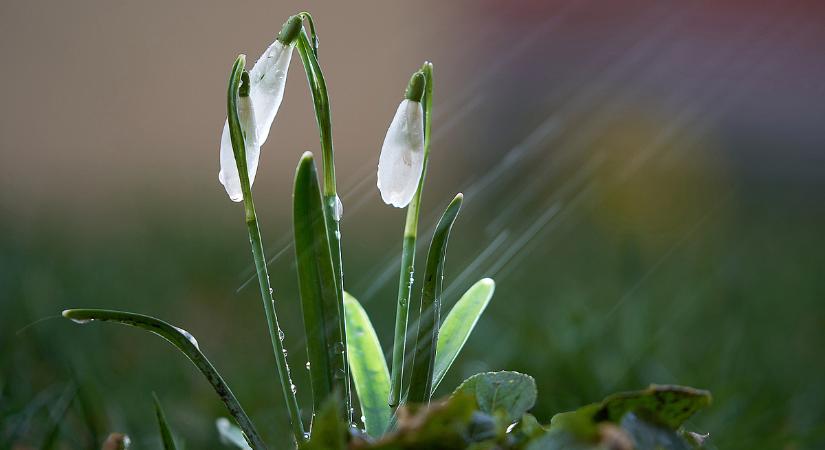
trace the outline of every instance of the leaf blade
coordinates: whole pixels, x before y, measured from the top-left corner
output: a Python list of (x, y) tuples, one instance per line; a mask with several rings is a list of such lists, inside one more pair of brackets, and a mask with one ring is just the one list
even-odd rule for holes
[(244, 432), (252, 447), (258, 449), (266, 449), (265, 445), (254, 425), (245, 412), (232, 391), (211, 363), (198, 347), (197, 342), (189, 333), (166, 322), (153, 317), (135, 313), (111, 310), (97, 309), (69, 309), (62, 312), (63, 316), (77, 323), (85, 324), (94, 321), (107, 321), (139, 328), (157, 335), (166, 340), (180, 351), (197, 367), (211, 385), (225, 405), (230, 414)]
[(327, 398), (338, 388), (343, 392), (347, 392), (343, 382), (346, 378), (344, 333), (342, 327), (342, 306), (338, 295), (337, 284), (328, 237), (325, 217), (316, 170), (312, 154), (308, 152), (302, 156), (296, 170), (293, 209), (295, 251), (302, 313), (307, 341), (307, 353), (310, 364), (310, 377), (312, 386), (314, 411), (318, 412)]
[(156, 394), (154, 392), (152, 395), (154, 403), (156, 417), (157, 419), (163, 445), (165, 450), (177, 450), (177, 447), (166, 417), (165, 413)]
[(488, 414), (493, 414), (499, 411), (505, 413), (511, 424), (523, 416), (535, 403), (537, 395), (535, 380), (530, 376), (516, 372), (507, 371), (489, 372), (477, 374), (467, 379), (453, 393), (468, 393), (475, 397), (479, 410)]
[(449, 234), (460, 210), (463, 200), (463, 194), (458, 194), (449, 204), (437, 225), (428, 251), (418, 319), (417, 335), (412, 364), (409, 389), (407, 395), (407, 400), (418, 403), (428, 401), (431, 396), (435, 355), (440, 317), (440, 306), (443, 283), (443, 275), (447, 244), (449, 240)]
[(492, 279), (485, 278), (478, 281), (465, 292), (448, 314), (439, 330), (436, 352), (432, 390), (433, 394), (465, 344), (479, 319), (492, 298), (496, 286)]
[(347, 341), (349, 360), (352, 377), (360, 402), (367, 434), (377, 438), (385, 431), (389, 423), (392, 411), (387, 401), (390, 384), (390, 376), (380, 343), (366, 312), (357, 300), (345, 291), (344, 302), (347, 332)]

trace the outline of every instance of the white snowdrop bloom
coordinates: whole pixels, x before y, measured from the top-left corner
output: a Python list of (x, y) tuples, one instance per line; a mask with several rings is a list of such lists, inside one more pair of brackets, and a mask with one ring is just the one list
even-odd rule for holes
[(377, 185), (384, 202), (399, 208), (407, 207), (415, 194), (423, 171), (424, 155), (424, 114), (421, 102), (424, 86), (424, 75), (418, 72), (411, 78), (406, 97), (400, 104), (390, 125), (384, 140), (379, 160)]
[[(254, 182), (260, 154), (260, 148), (268, 137), (270, 129), (282, 101), (287, 77), (287, 73), (295, 44), (295, 39), (301, 27), (300, 17), (294, 16), (287, 21), (277, 39), (268, 47), (249, 72), (250, 85), (247, 105), (243, 105), (243, 98), (239, 98), (239, 117), (245, 137), (246, 156), (250, 185)], [(230, 137), (228, 121), (225, 121), (221, 139), (219, 180), (224, 186), (231, 200), (237, 202), (244, 200)]]

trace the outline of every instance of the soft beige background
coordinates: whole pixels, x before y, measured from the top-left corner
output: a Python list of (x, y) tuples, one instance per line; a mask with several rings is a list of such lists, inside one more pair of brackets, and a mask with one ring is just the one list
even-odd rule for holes
[[(37, 2), (11, 0), (0, 5), (0, 93), (4, 102), (0, 117), (0, 207), (18, 218), (36, 218), (46, 213), (72, 220), (128, 211), (130, 205), (145, 198), (165, 197), (170, 202), (195, 199), (212, 202), (224, 199), (217, 177), (218, 138), (223, 119), (226, 76), (236, 53), (246, 53), (253, 62), (277, 34), (286, 16), (305, 8), (315, 15), (320, 37), (320, 54), (331, 96), (340, 184), (344, 185), (369, 172), (361, 167), (375, 163), (386, 126), (410, 75), (425, 58), (436, 61), (441, 93), (457, 88), (475, 58), (473, 50), (488, 33), (474, 25), (470, 11), (460, 11), (449, 2), (346, 2), (108, 1)], [(294, 58), (284, 103), (262, 157), (262, 175), (255, 186), (260, 190), (289, 190), (295, 162), (302, 151), (317, 149), (317, 136), (306, 82), (296, 53)], [(277, 195), (277, 201), (288, 201), (288, 196)], [(72, 211), (68, 218), (60, 210)]]

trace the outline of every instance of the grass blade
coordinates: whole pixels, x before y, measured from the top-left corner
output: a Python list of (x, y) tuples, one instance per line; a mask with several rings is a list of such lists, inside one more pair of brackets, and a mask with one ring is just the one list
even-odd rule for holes
[(151, 332), (165, 339), (179, 350), (197, 367), (214, 389), (244, 433), (251, 447), (257, 450), (266, 449), (265, 444), (235, 396), (221, 376), (199, 348), (196, 340), (186, 331), (161, 320), (145, 315), (120, 311), (97, 309), (71, 309), (63, 311), (63, 316), (77, 323), (83, 324), (95, 321), (107, 321), (135, 327)]
[(163, 444), (165, 450), (178, 450), (176, 445), (164, 411), (156, 394), (154, 392), (152, 395), (154, 403), (155, 411)]
[(448, 206), (438, 223), (431, 242), (426, 261), (424, 284), (422, 291), (417, 335), (411, 371), (411, 377), (407, 398), (408, 402), (420, 403), (429, 401), (432, 391), (433, 373), (440, 318), (440, 306), (443, 283), (443, 275), (446, 252), (450, 231), (460, 210), (464, 195), (458, 194)]
[(357, 300), (345, 291), (344, 298), (344, 304), (347, 332), (347, 343), (350, 369), (360, 403), (367, 434), (373, 437), (379, 437), (387, 428), (392, 412), (386, 400), (389, 392), (390, 382), (389, 372), (380, 343), (366, 312)]
[(312, 154), (308, 152), (302, 156), (296, 171), (293, 210), (295, 251), (302, 311), (307, 341), (307, 350), (313, 397), (314, 411), (318, 411), (337, 386), (341, 392), (345, 392), (346, 368), (344, 335), (341, 325), (342, 305), (337, 293), (336, 280), (327, 233), (325, 218), (317, 176)]
[(480, 280), (470, 287), (450, 311), (439, 330), (436, 351), (435, 364), (433, 376), (432, 390), (433, 394), (441, 381), (463, 347), (492, 297), (495, 289), (495, 282), (491, 279), (485, 278)]

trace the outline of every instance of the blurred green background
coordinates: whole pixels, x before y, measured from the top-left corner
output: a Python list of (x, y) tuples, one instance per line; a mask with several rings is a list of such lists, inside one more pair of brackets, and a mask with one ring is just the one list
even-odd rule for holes
[[(41, 448), (52, 438), (56, 448), (96, 448), (109, 431), (128, 432), (136, 448), (160, 448), (150, 394), (156, 391), (186, 448), (221, 448), (214, 425), (224, 408), (192, 365), (158, 338), (112, 325), (76, 326), (58, 316), (67, 307), (100, 307), (131, 310), (159, 317), (190, 330), (243, 402), (270, 443), (288, 443), (287, 421), (256, 288), (243, 286), (253, 269), (240, 205), (230, 203), (217, 180), (218, 144), (228, 69), (239, 51), (256, 58), (271, 41), (288, 15), (306, 8), (314, 13), (321, 41), (320, 56), (331, 94), (343, 219), (345, 286), (369, 311), (386, 352), (390, 350), (403, 213), (382, 204), (374, 182), (382, 136), (412, 71), (429, 58), (436, 69), (434, 143), (422, 220), (427, 238), (437, 215), (457, 190), (466, 193), (465, 207), (454, 229), (447, 261), (445, 307), (481, 276), (498, 281), (494, 300), (441, 388), (444, 395), (464, 377), (485, 370), (517, 370), (536, 376), (540, 397), (534, 413), (545, 423), (557, 412), (652, 383), (679, 383), (712, 390), (715, 404), (692, 420), (689, 427), (709, 434), (717, 448), (803, 449), (825, 447), (825, 305), (825, 58), (822, 54), (825, 14), (819, 2), (454, 2), (366, 3), (107, 2), (86, 0), (70, 3), (9, 1), (0, 6), (0, 92), (4, 100), (0, 127), (0, 448)], [(269, 257), (277, 306), (301, 400), (309, 400), (302, 332), (289, 237), (292, 175), (300, 153), (318, 146), (306, 83), (295, 57), (281, 111), (263, 153), (254, 193)]]

